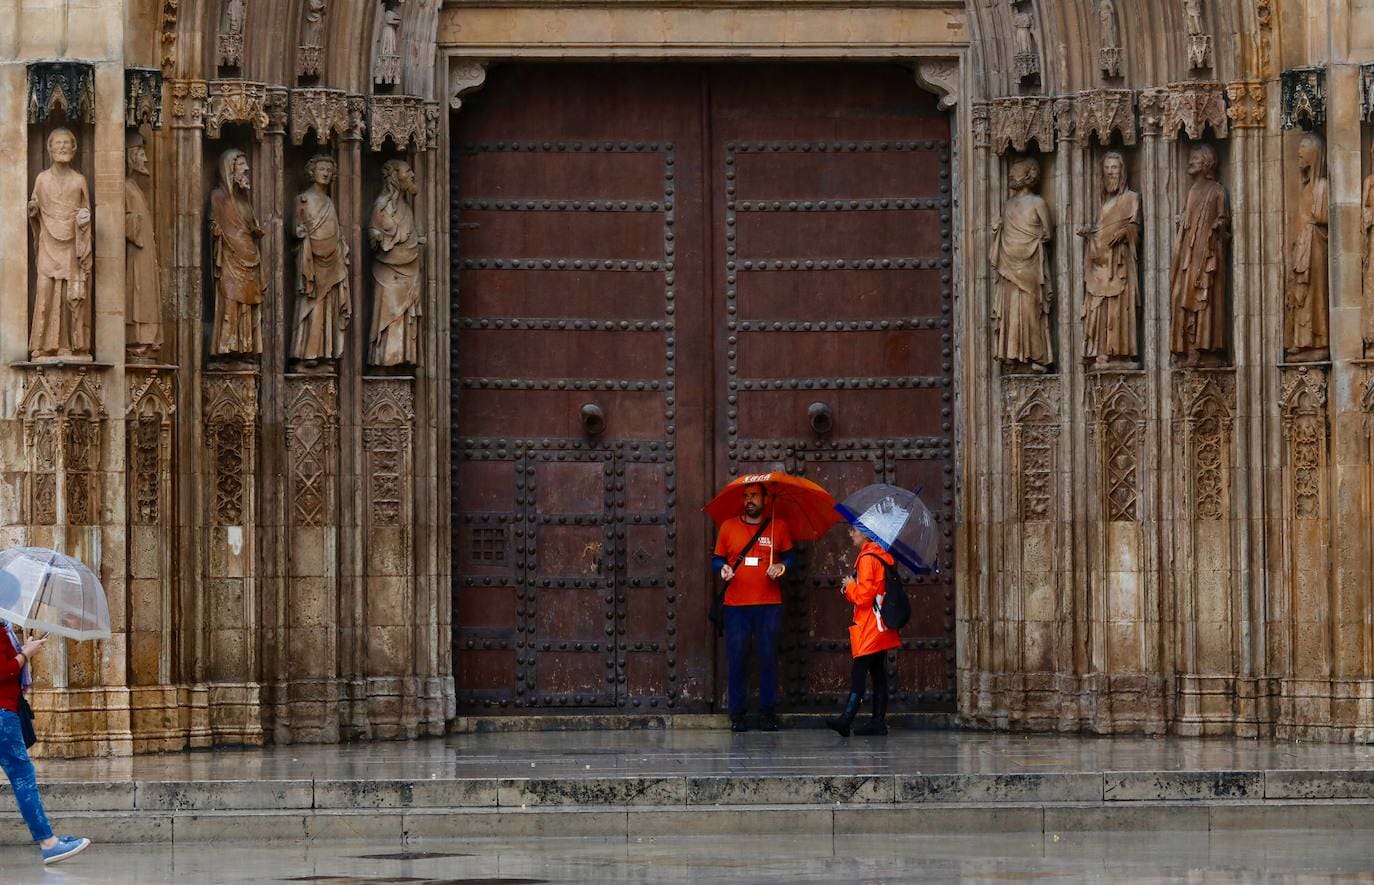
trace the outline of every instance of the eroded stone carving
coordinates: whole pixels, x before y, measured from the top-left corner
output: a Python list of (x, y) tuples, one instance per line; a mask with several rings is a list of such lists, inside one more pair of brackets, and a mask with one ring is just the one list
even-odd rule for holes
[(209, 495), (211, 524), (222, 526), (243, 526), (250, 491), (248, 471), (252, 463), (257, 411), (257, 380), (252, 374), (242, 374), (205, 376), (204, 404), (205, 438), (214, 483)]
[(307, 0), (304, 7), (297, 54), (297, 77), (319, 76), (321, 69), (321, 62), (323, 53), (327, 0)]
[(1263, 81), (1247, 80), (1229, 83), (1226, 88), (1226, 93), (1229, 104), (1228, 115), (1233, 127), (1237, 129), (1264, 129), (1267, 121), (1267, 111), (1265, 85)]
[(162, 98), (163, 76), (159, 69), (131, 67), (125, 69), (125, 128), (136, 129), (144, 124), (155, 130), (160, 129), (162, 125)]
[(334, 379), (293, 377), (287, 380), (288, 392), (286, 439), (292, 491), (292, 519), (294, 526), (317, 527), (332, 523), (332, 499), (329, 483), (329, 466), (335, 459), (334, 437), (337, 425), (337, 389)]
[(1203, 70), (1211, 67), (1211, 37), (1206, 32), (1203, 17), (1203, 7), (1202, 0), (1183, 0), (1190, 70)]
[(212, 246), (212, 272), (215, 284), (215, 313), (212, 334), (211, 353), (215, 355), (257, 354), (262, 352), (261, 309), (267, 293), (258, 240), (265, 234), (258, 222), (250, 199), (251, 187), (247, 158), (241, 150), (231, 148), (222, 154), (219, 163), (219, 184), (211, 194), (209, 218)]
[(1134, 112), (1134, 93), (1130, 90), (1110, 90), (1102, 89), (1081, 92), (1075, 97), (1073, 130), (1075, 139), (1079, 146), (1086, 147), (1094, 135), (1102, 145), (1112, 144), (1113, 133), (1119, 133), (1123, 144), (1130, 146), (1137, 143), (1137, 130)]
[(960, 98), (959, 79), (959, 66), (956, 59), (946, 58), (919, 59), (916, 69), (916, 79), (919, 85), (940, 96), (938, 105), (941, 110), (948, 110), (956, 106)]
[(292, 359), (305, 361), (332, 360), (342, 355), (345, 331), (353, 314), (349, 277), (350, 252), (329, 190), (337, 173), (335, 161), (328, 155), (318, 155), (308, 162), (306, 172), (312, 184), (298, 197), (294, 216), (297, 260), (295, 325), (290, 352)]
[(1324, 142), (1316, 133), (1303, 134), (1298, 146), (1297, 161), (1300, 189), (1296, 210), (1291, 219), (1285, 303), (1284, 342), (1286, 359), (1291, 362), (1309, 362), (1325, 360), (1329, 354), (1328, 257), (1328, 181), (1326, 173)]
[(993, 100), (991, 107), (991, 119), (992, 141), (994, 150), (1000, 155), (1012, 150), (1023, 152), (1027, 150), (1033, 140), (1041, 152), (1053, 152), (1055, 145), (1055, 124), (1052, 100), (1044, 97), (1007, 97)]
[(405, 161), (394, 158), (383, 165), (383, 191), (374, 204), (367, 234), (375, 253), (372, 269), (374, 288), (369, 360), (375, 366), (409, 365), (418, 363), (419, 328), (421, 312), (422, 252), (423, 238), (419, 236), (411, 203), (417, 189), (413, 171)]
[(160, 281), (156, 240), (156, 220), (140, 181), (150, 175), (146, 150), (141, 137), (134, 133), (127, 141), (127, 170), (124, 193), (125, 199), (126, 275), (125, 289), (126, 303), (126, 350), (131, 361), (146, 362), (155, 360), (161, 350), (163, 339)]
[(1053, 235), (1053, 227), (1047, 203), (1036, 191), (1040, 181), (1040, 164), (1033, 158), (1021, 158), (1013, 162), (1008, 174), (1009, 197), (1001, 220), (995, 225), (991, 259), (996, 275), (993, 316), (994, 330), (994, 358), (1010, 366), (1044, 373), (1052, 361), (1049, 319), (1053, 297), (1048, 248)]
[(1084, 336), (1084, 356), (1100, 366), (1119, 360), (1135, 361), (1138, 350), (1137, 316), (1140, 297), (1137, 248), (1140, 232), (1140, 195), (1129, 188), (1124, 157), (1115, 151), (1103, 155), (1102, 170), (1104, 200), (1096, 226), (1082, 229), (1078, 233), (1085, 238), (1085, 298), (1083, 310)]
[(1015, 496), (1016, 516), (1019, 522), (1041, 522), (1054, 520), (1055, 514), (1055, 483), (1058, 470), (1058, 445), (1060, 430), (1058, 387), (1051, 379), (1008, 378), (1005, 382), (1005, 431), (1011, 455), (1010, 471), (1016, 486)]
[(1273, 9), (1272, 0), (1255, 0), (1256, 21), (1259, 29), (1258, 56), (1258, 74), (1263, 77), (1269, 77), (1273, 74), (1272, 51)]
[(1366, 358), (1374, 349), (1374, 173), (1364, 179), (1362, 189), (1361, 209), (1362, 281), (1363, 305), (1362, 310), (1362, 339)]
[(1227, 244), (1230, 234), (1228, 197), (1218, 179), (1218, 160), (1213, 147), (1203, 144), (1190, 151), (1188, 169), (1192, 179), (1182, 214), (1178, 215), (1170, 276), (1171, 332), (1171, 351), (1184, 359), (1186, 365), (1195, 366), (1207, 359), (1214, 359), (1225, 353), (1227, 324), (1225, 295), (1228, 272)]
[(1122, 51), (1118, 9), (1114, 0), (1099, 0), (1097, 7), (1101, 43), (1099, 55), (1101, 73), (1107, 77), (1119, 77), (1121, 73)]
[(1220, 83), (1208, 81), (1190, 81), (1168, 84), (1161, 129), (1164, 138), (1175, 141), (1181, 128), (1189, 139), (1197, 140), (1203, 137), (1206, 127), (1210, 125), (1217, 138), (1227, 138), (1229, 121), (1224, 96), (1224, 87)]
[(1374, 121), (1374, 63), (1365, 63), (1360, 66), (1361, 100), (1361, 121), (1366, 122)]
[(203, 126), (205, 107), (208, 97), (208, 84), (202, 80), (171, 80), (170, 85), (170, 92), (172, 100), (171, 108), (174, 128), (198, 128)]
[(331, 135), (346, 136), (349, 131), (350, 122), (348, 96), (341, 90), (318, 88), (297, 88), (290, 92), (290, 137), (293, 144), (301, 146), (310, 130), (314, 130), (317, 142), (321, 145), (327, 144)]
[(1041, 70), (1039, 49), (1035, 31), (1034, 13), (1027, 11), (1017, 11), (1012, 14), (1014, 49), (1014, 69), (1018, 80), (1024, 83), (1038, 78)]
[(478, 90), (484, 85), (487, 72), (487, 62), (483, 60), (463, 59), (452, 57), (450, 61), (448, 84), (450, 109), (457, 110), (461, 109), (463, 97)]
[[(71, 374), (59, 373), (50, 377), (41, 370), (32, 377), (17, 408), (17, 415), (23, 420), (29, 452), (30, 482), (30, 522), (39, 525), (95, 525), (101, 523), (101, 486), (103, 426), (107, 416), (103, 403), (103, 386), (83, 369)], [(59, 497), (59, 473), (64, 491)]]
[(1176, 376), (1175, 391), (1176, 413), (1181, 416), (1182, 432), (1181, 437), (1187, 454), (1189, 503), (1193, 519), (1201, 521), (1223, 520), (1229, 516), (1229, 483), (1232, 455), (1231, 446), (1234, 403), (1234, 376), (1228, 373), (1206, 371), (1181, 373)]
[(382, 0), (381, 7), (382, 26), (378, 41), (374, 67), (374, 83), (381, 85), (394, 85), (400, 82), (401, 60), (399, 49), (402, 20), (401, 12), (391, 3)]
[(1293, 519), (1322, 519), (1325, 482), (1327, 439), (1326, 403), (1327, 399), (1327, 379), (1325, 373), (1317, 368), (1302, 367), (1282, 370), (1281, 415), (1287, 451), (1287, 471), (1290, 490), (1290, 514)]
[(246, 13), (244, 0), (224, 0), (221, 10), (220, 20), (216, 43), (217, 64), (226, 67), (241, 67), (244, 44), (244, 28)]
[(161, 69), (166, 76), (174, 73), (176, 56), (175, 52), (178, 11), (181, 0), (163, 0), (161, 5), (160, 42), (162, 47), (161, 60)]
[(374, 151), (379, 151), (389, 137), (398, 149), (403, 151), (412, 146), (417, 150), (425, 149), (430, 140), (428, 133), (428, 119), (423, 100), (414, 96), (392, 95), (374, 95), (368, 97), (369, 112), (368, 116), (369, 148)]
[(1163, 132), (1165, 115), (1168, 102), (1168, 90), (1162, 87), (1152, 87), (1140, 91), (1138, 99), (1138, 105), (1140, 113), (1140, 127), (1142, 135), (1151, 136), (1158, 136)]
[(973, 144), (975, 148), (986, 149), (991, 146), (991, 107), (989, 102), (985, 101), (972, 102), (970, 116)]
[(1138, 375), (1099, 373), (1092, 375), (1088, 390), (1090, 406), (1093, 418), (1092, 428), (1097, 450), (1100, 481), (1106, 519), (1110, 522), (1138, 522), (1140, 517), (1140, 473), (1146, 410), (1142, 390), (1144, 378)]
[(1326, 120), (1325, 68), (1320, 67), (1303, 67), (1283, 71), (1280, 79), (1282, 128), (1287, 129), (1299, 127), (1309, 130), (1322, 126)]
[(90, 303), (93, 239), (89, 191), (85, 177), (71, 166), (77, 151), (77, 139), (69, 129), (57, 128), (46, 139), (51, 165), (37, 175), (27, 209), (34, 243), (36, 287), (29, 343), (31, 357), (36, 360), (91, 360)]
[(224, 124), (241, 123), (252, 125), (257, 138), (261, 140), (269, 123), (269, 118), (266, 109), (267, 88), (261, 83), (238, 80), (217, 80), (208, 82), (208, 93), (205, 112), (205, 131), (208, 138), (219, 138)]

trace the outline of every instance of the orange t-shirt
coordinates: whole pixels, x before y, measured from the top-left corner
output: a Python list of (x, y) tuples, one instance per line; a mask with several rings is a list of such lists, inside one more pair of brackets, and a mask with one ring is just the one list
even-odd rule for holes
[[(735, 571), (735, 576), (727, 587), (725, 604), (735, 606), (778, 604), (782, 602), (781, 587), (777, 581), (767, 576), (771, 548), (775, 562), (792, 548), (792, 539), (785, 521), (773, 519)], [(724, 523), (718, 532), (714, 554), (725, 559), (727, 565), (733, 565), (736, 558), (758, 530), (759, 526), (746, 523), (740, 518), (733, 518)]]

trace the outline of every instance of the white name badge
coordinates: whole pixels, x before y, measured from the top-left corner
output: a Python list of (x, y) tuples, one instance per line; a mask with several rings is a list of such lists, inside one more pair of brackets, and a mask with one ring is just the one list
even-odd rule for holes
[(760, 558), (756, 556), (745, 556), (744, 565), (748, 567), (757, 567), (760, 563)]

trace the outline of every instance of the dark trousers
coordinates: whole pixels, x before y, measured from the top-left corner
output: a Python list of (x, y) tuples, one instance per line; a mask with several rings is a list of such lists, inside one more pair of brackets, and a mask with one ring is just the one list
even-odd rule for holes
[(888, 680), (886, 666), (886, 650), (853, 659), (851, 674), (851, 692), (862, 698), (865, 693), (866, 677), (871, 674), (875, 699), (888, 697)]
[(747, 666), (749, 651), (752, 645), (757, 657), (759, 674), (759, 703), (762, 710), (772, 710), (776, 703), (777, 679), (777, 638), (782, 624), (782, 606), (777, 604), (724, 607), (724, 622), (728, 668), (728, 708), (731, 716), (742, 716), (747, 708)]

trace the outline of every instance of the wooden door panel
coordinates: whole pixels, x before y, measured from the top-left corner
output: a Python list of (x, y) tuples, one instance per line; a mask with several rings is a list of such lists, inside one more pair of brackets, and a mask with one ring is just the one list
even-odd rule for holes
[(786, 260), (788, 267), (801, 256), (808, 256), (814, 268), (818, 264), (817, 251), (833, 264), (834, 259), (856, 260), (885, 256), (889, 262), (894, 258), (921, 259), (938, 258), (942, 243), (940, 210), (831, 212), (813, 204), (819, 211), (806, 211), (805, 204), (796, 204), (799, 210), (738, 212), (736, 224), (737, 241), (742, 253), (746, 250), (753, 260)]
[[(742, 150), (730, 165), (738, 171), (737, 199), (742, 203), (779, 203), (783, 207), (809, 205), (817, 209), (835, 211), (836, 202), (845, 208), (839, 211), (878, 209), (899, 203), (923, 205), (937, 194), (943, 169), (920, 162), (922, 154), (947, 149), (947, 141), (934, 139), (915, 142), (837, 138), (820, 131), (806, 132), (795, 126), (790, 134), (779, 133), (765, 141), (753, 142), (741, 139), (736, 146)], [(769, 210), (773, 206), (740, 205), (741, 211)], [(829, 202), (829, 207), (818, 206), (819, 201)], [(846, 223), (856, 220), (846, 216)]]
[[(504, 270), (473, 267), (462, 272), (462, 299), (459, 323), (462, 328), (490, 328), (494, 318), (531, 318), (541, 320), (562, 320), (626, 320), (632, 322), (662, 322), (664, 294), (662, 280), (645, 274), (551, 269), (525, 269), (517, 274)], [(576, 328), (566, 321), (562, 328)]]
[[(552, 142), (487, 142), (473, 138), (474, 151), (457, 167), (457, 187), (462, 198), (459, 206), (466, 210), (500, 209), (519, 212), (531, 204), (541, 209), (546, 201), (582, 201), (581, 210), (598, 211), (608, 203), (618, 206), (621, 201), (660, 203), (664, 200), (662, 161), (640, 141), (635, 151), (606, 148), (607, 144), (594, 129), (584, 129), (582, 135)], [(512, 125), (530, 126), (530, 120), (511, 120)], [(465, 139), (473, 135), (466, 122), (462, 120)], [(511, 107), (512, 117), (518, 116), (519, 109)]]
[[(824, 323), (831, 330), (849, 329), (856, 322), (866, 329), (871, 321), (878, 327), (896, 317), (940, 317), (943, 312), (940, 269), (898, 268), (832, 269), (822, 274), (803, 269), (737, 275), (735, 302), (740, 329), (746, 331), (761, 329), (782, 330), (794, 323)], [(921, 328), (940, 328), (937, 321), (933, 326), (927, 321)]]

